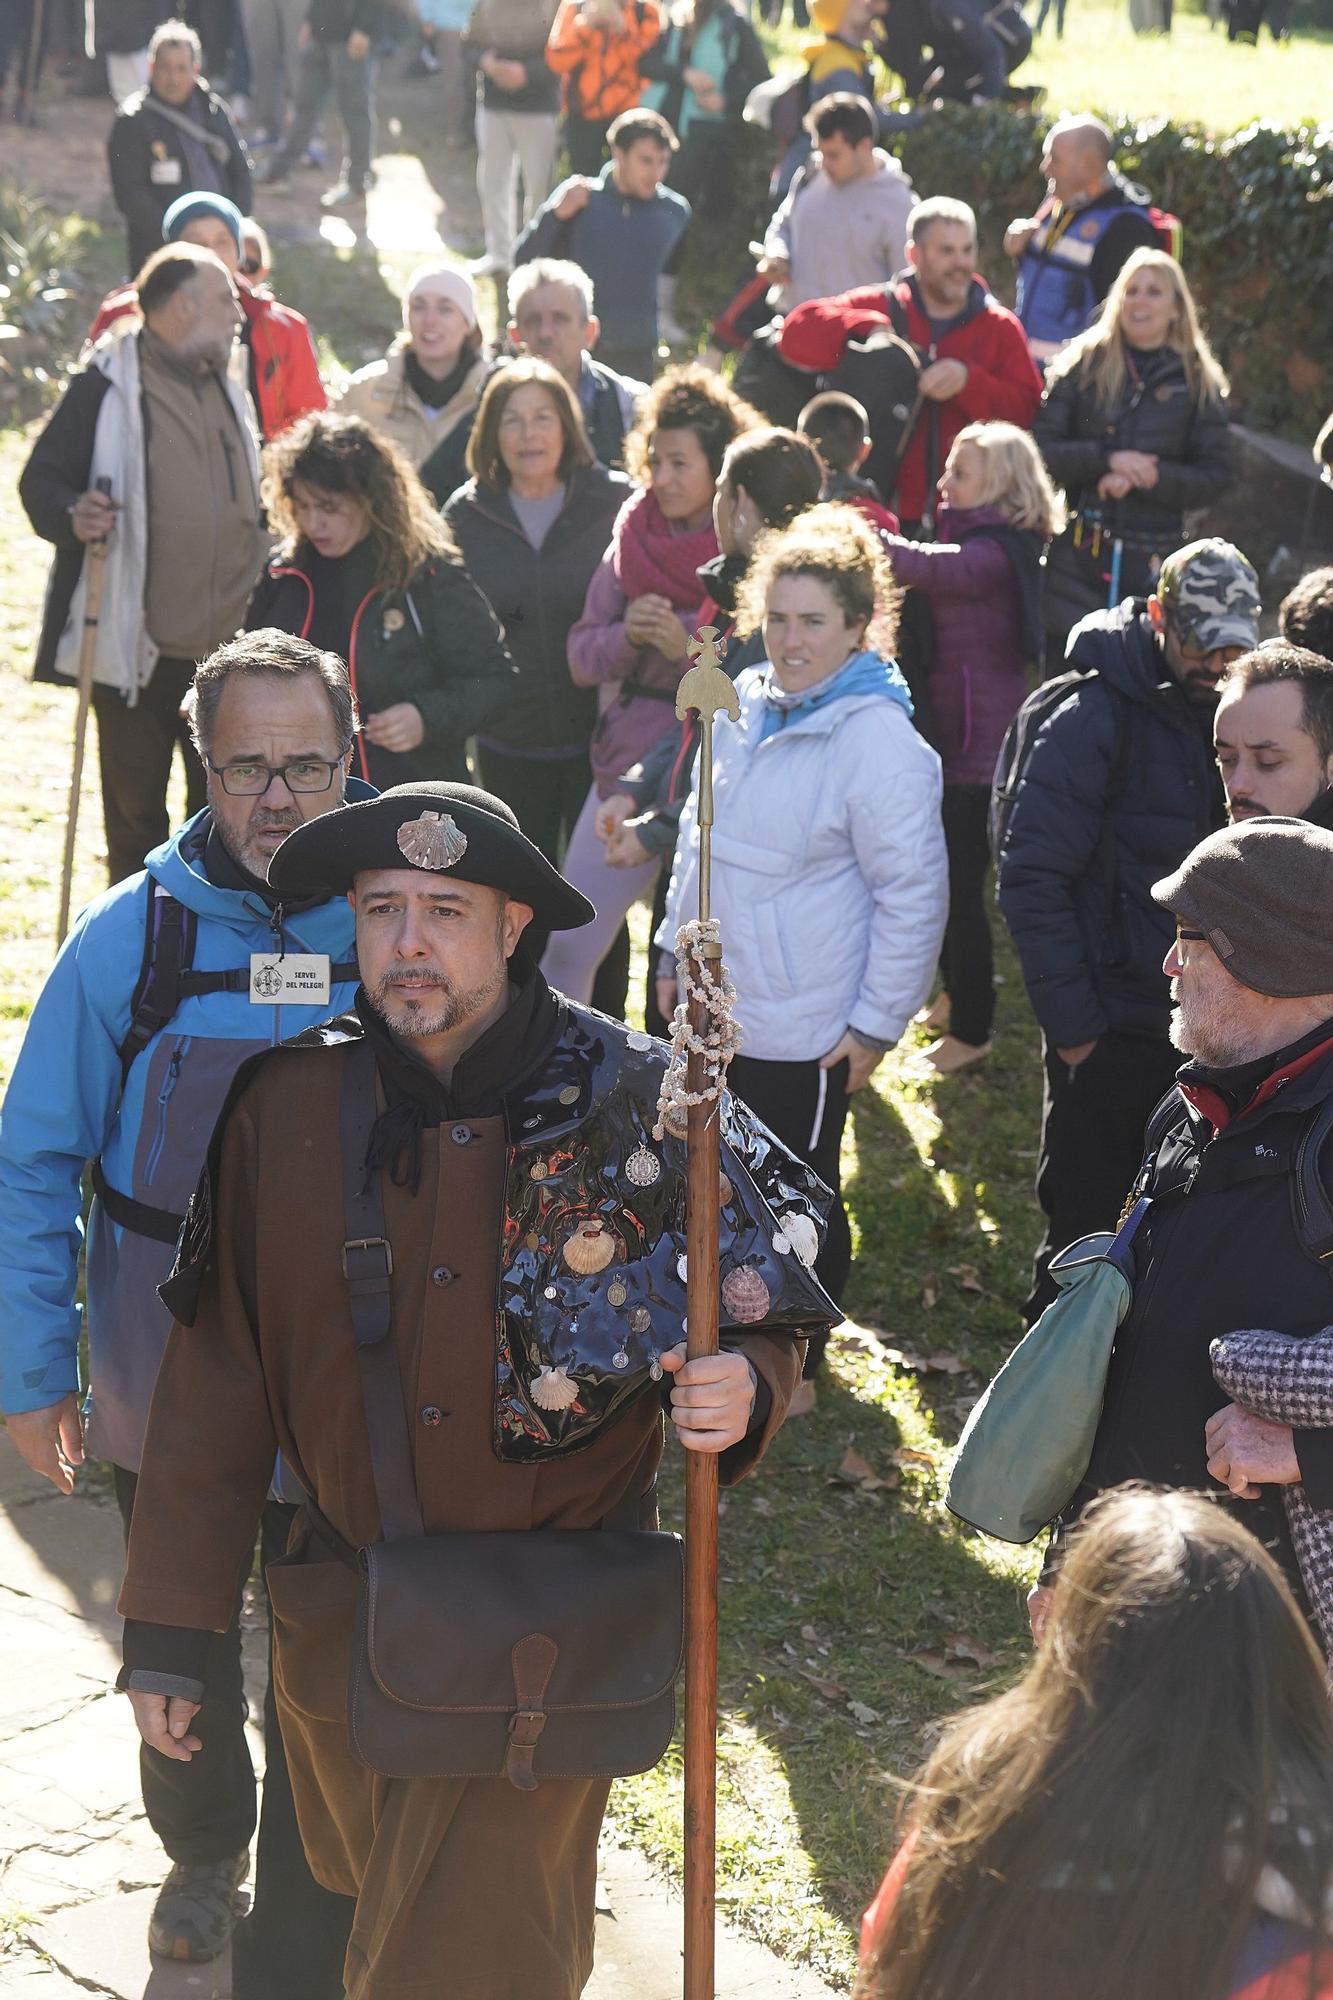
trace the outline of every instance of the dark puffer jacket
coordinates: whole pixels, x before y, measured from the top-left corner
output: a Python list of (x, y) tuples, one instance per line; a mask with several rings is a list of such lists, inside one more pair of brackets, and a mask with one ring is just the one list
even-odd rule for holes
[[(1078, 1045), (1114, 1031), (1161, 1038), (1167, 1030), (1171, 1000), (1161, 964), (1174, 935), (1173, 919), (1150, 900), (1151, 885), (1175, 869), (1198, 842), (1223, 823), (1223, 799), (1210, 744), (1211, 710), (1193, 708), (1167, 668), (1140, 599), (1085, 619), (1070, 638), (1069, 668), (1096, 671), (1101, 678), (1071, 692), (1037, 733), (1023, 771), (998, 864), (997, 898), (1018, 952), (1030, 1002), (1044, 1035), (1056, 1048)], [(1109, 812), (1114, 830), (1114, 908), (1109, 908), (1101, 829)]]
[[(1165, 556), (1184, 542), (1183, 515), (1213, 501), (1231, 482), (1231, 453), (1226, 409), (1215, 397), (1199, 401), (1190, 394), (1181, 356), (1170, 348), (1137, 356), (1138, 380), (1130, 379), (1114, 405), (1103, 403), (1077, 367), (1049, 379), (1032, 431), (1053, 478), (1064, 490), (1073, 519), (1051, 548), (1047, 571), (1048, 629), (1064, 631), (1091, 606), (1108, 601), (1100, 579), (1110, 560), (1090, 568), (1091, 546), (1100, 522), (1108, 538), (1125, 541), (1124, 595), (1148, 587), (1148, 558)], [(1151, 489), (1134, 489), (1121, 500), (1100, 499), (1096, 488), (1114, 451), (1150, 453), (1158, 458), (1158, 481)], [(1060, 602), (1068, 598), (1068, 614), (1060, 617)]]
[(569, 479), (563, 508), (538, 551), (532, 547), (504, 491), (470, 481), (452, 496), (444, 515), (462, 551), (470, 575), (494, 605), (518, 671), (518, 683), (501, 714), (482, 734), (507, 749), (552, 751), (585, 749), (598, 716), (596, 690), (576, 687), (570, 676), (566, 653), (569, 631), (582, 614), (588, 587), (606, 551), (615, 517), (632, 489), (625, 477), (594, 466), (576, 469)]
[[(353, 615), (346, 661), (363, 720), (397, 703), (412, 703), (421, 714), (426, 734), (416, 750), (398, 754), (375, 746), (362, 732), (357, 739), (357, 774), (380, 789), (424, 778), (466, 778), (465, 740), (503, 715), (516, 680), (496, 615), (462, 565), (445, 557), (431, 557), (402, 590), (370, 586)], [(247, 630), (271, 627), (301, 637), (308, 637), (317, 610), (309, 552), (299, 547), (291, 557), (275, 556), (257, 586), (246, 615)]]

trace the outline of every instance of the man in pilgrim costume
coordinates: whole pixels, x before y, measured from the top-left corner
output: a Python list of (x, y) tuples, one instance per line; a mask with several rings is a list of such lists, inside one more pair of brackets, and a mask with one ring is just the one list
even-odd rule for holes
[[(656, 1122), (665, 1046), (552, 993), (522, 950), (525, 927), (577, 928), (593, 909), (553, 870), (499, 799), (462, 784), (404, 786), (296, 830), (273, 859), (271, 885), (286, 897), (345, 891), (353, 904), (361, 981), (354, 1009), (244, 1067), (220, 1120), (164, 1296), (176, 1318), (153, 1400), (121, 1608), (127, 1619), (124, 1676), (142, 1736), (165, 1757), (190, 1757), (207, 1633), (225, 1627), (278, 1453), (309, 1498), (286, 1559), (268, 1570), (275, 1620), (275, 1679), (302, 1834), (317, 1879), (359, 1899), (346, 1966), (348, 2000), (573, 2000), (592, 1971), (596, 1844), (609, 1787), (606, 1777), (547, 1778), (526, 1776), (382, 1776), (350, 1747), (347, 1698), (360, 1579), (351, 1551), (390, 1556), (403, 1515), (437, 1545), (469, 1530), (520, 1544), (525, 1531), (650, 1526), (666, 1410), (684, 1448), (718, 1453), (724, 1483), (751, 1470), (780, 1424), (801, 1372), (803, 1338), (837, 1316), (811, 1274), (828, 1195), (733, 1099), (724, 1098), (720, 1225), (721, 1355), (685, 1363), (685, 1144)], [(374, 1413), (361, 1340), (377, 1271), (393, 1390)], [(397, 1426), (403, 1479), (371, 1460)], [(424, 1638), (412, 1669), (432, 1670)]]

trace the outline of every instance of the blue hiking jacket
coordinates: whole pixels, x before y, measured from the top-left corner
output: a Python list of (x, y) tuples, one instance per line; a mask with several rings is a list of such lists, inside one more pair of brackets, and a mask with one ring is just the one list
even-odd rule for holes
[[(76, 1301), (83, 1173), (100, 1156), (107, 1186), (155, 1209), (184, 1213), (231, 1077), (241, 1060), (351, 1006), (357, 982), (334, 983), (329, 1007), (253, 1004), (244, 990), (187, 997), (160, 1033), (137, 1055), (122, 1086), (120, 1053), (143, 963), (148, 900), (157, 884), (198, 917), (193, 966), (196, 971), (248, 969), (250, 954), (280, 949), (271, 909), (253, 893), (214, 885), (203, 872), (202, 852), (212, 819), (206, 809), (149, 856), (145, 872), (115, 885), (81, 912), (36, 1002), (0, 1115), (0, 1409), (12, 1414), (43, 1408), (78, 1388), (80, 1312)], [(137, 1471), (151, 1393), (171, 1320), (155, 1293), (174, 1261), (172, 1244), (114, 1225), (96, 1199), (88, 1222), (86, 1292), (92, 1390), (88, 1450)], [(349, 904), (341, 897), (297, 912), (281, 927), (282, 948), (327, 955), (334, 965), (354, 960), (354, 924)], [(371, 788), (352, 780), (347, 797), (371, 798)]]
[[(1174, 919), (1151, 900), (1151, 885), (1174, 871), (1197, 843), (1224, 822), (1223, 798), (1211, 747), (1211, 713), (1192, 709), (1161, 655), (1147, 618), (1145, 600), (1126, 600), (1121, 606), (1086, 617), (1071, 634), (1065, 668), (1097, 671), (1098, 678), (1074, 690), (1047, 718), (1034, 740), (1023, 770), (998, 867), (997, 899), (1018, 953), (1030, 1004), (1048, 1043), (1065, 1048), (1115, 1032), (1165, 1039), (1171, 1004), (1162, 962), (1174, 934)], [(1115, 850), (1114, 907), (1108, 907), (1101, 827), (1110, 814)], [(1124, 782), (1113, 782), (1118, 762)]]
[(565, 222), (554, 213), (568, 192), (568, 182), (559, 185), (537, 211), (515, 244), (514, 267), (541, 257), (569, 258), (581, 266), (594, 282), (603, 343), (609, 349), (655, 345), (658, 337), (657, 280), (690, 218), (690, 204), (673, 189), (661, 185), (649, 201), (623, 196), (614, 183), (611, 162), (603, 169), (583, 210)]

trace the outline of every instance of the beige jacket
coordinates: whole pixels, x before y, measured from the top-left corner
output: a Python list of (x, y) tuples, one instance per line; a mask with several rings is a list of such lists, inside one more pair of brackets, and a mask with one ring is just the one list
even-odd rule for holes
[(383, 358), (357, 371), (333, 400), (339, 414), (360, 417), (401, 449), (418, 469), (439, 445), (476, 409), (491, 363), (483, 348), (460, 386), (448, 403), (432, 415), (407, 381), (403, 355), (408, 342), (406, 334), (400, 335)]

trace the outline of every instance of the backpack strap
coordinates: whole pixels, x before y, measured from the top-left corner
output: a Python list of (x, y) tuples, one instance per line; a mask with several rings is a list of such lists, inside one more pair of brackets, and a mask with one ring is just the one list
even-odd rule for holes
[(134, 1061), (175, 1014), (180, 1003), (182, 977), (192, 964), (197, 930), (196, 915), (151, 879), (145, 919), (145, 944), (139, 979), (132, 997), (130, 1026), (119, 1050), (123, 1086)]
[(1333, 1130), (1333, 1094), (1323, 1100), (1307, 1122), (1296, 1148), (1291, 1177), (1291, 1195), (1293, 1218), (1298, 1237), (1305, 1251), (1333, 1277), (1333, 1197), (1321, 1168), (1321, 1156)]

